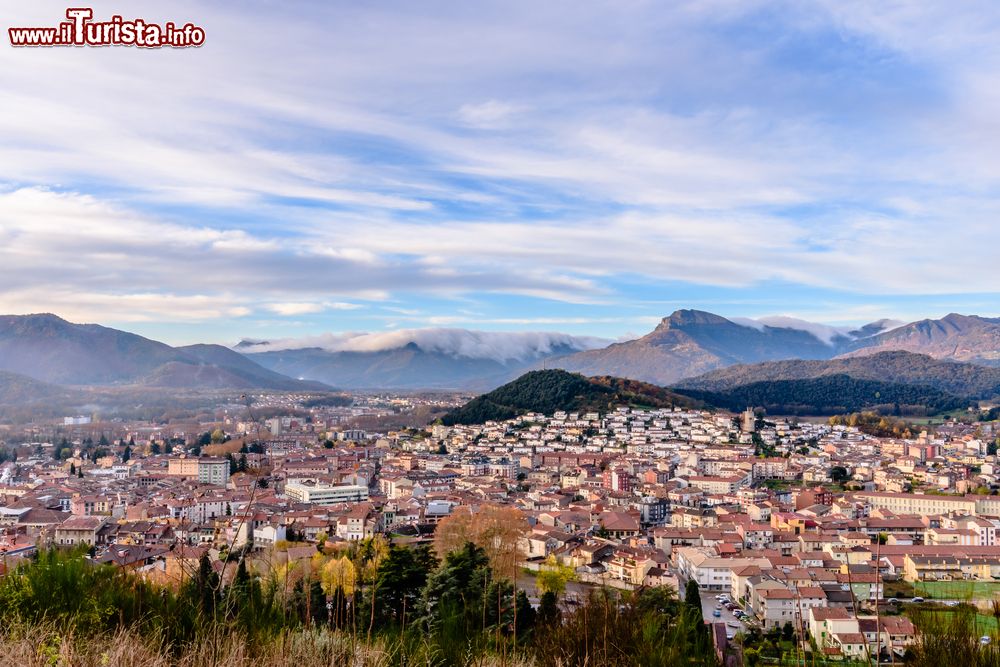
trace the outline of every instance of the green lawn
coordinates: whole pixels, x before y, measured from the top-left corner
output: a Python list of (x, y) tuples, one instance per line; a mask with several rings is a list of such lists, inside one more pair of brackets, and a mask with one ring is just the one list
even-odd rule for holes
[(981, 600), (991, 600), (1000, 595), (1000, 582), (978, 581), (940, 581), (936, 582), (917, 582), (913, 584), (914, 595), (932, 599)]
[[(977, 636), (988, 635), (996, 637), (999, 629), (997, 619), (991, 615), (977, 613), (976, 616), (975, 628)], [(942, 623), (947, 623), (949, 615), (955, 612), (954, 609), (938, 607), (932, 610), (922, 606), (921, 613), (929, 613), (940, 619)]]

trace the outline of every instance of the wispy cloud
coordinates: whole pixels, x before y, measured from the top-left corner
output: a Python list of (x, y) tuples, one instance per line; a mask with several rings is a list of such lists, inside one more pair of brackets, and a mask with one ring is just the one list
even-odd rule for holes
[[(370, 317), (367, 302), (388, 301), (421, 314), (426, 324), (460, 322), (454, 301), (472, 296), (490, 304), (482, 325), (613, 326), (585, 309), (646, 301), (652, 309), (677, 284), (700, 286), (731, 301), (804, 299), (771, 312), (812, 313), (807, 301), (820, 292), (832, 312), (861, 314), (866, 304), (887, 308), (876, 317), (940, 308), (932, 296), (997, 295), (1000, 267), (994, 257), (1000, 183), (1000, 97), (993, 82), (1000, 62), (1000, 10), (994, 4), (833, 2), (485, 3), (462, 7), (394, 2), (378, 5), (310, 2), (290, 7), (259, 0), (233, 5), (181, 2), (131, 2), (127, 11), (154, 20), (193, 20), (207, 27), (208, 41), (201, 49), (140, 52), (132, 49), (0, 49), (0, 185), (0, 311), (56, 310), (81, 319), (198, 321), (214, 332), (230, 319), (293, 318), (328, 328)], [(46, 2), (2, 3), (11, 26), (57, 23), (66, 8)], [(526, 312), (538, 300), (578, 307), (557, 314)], [(623, 327), (655, 314), (631, 312)]]

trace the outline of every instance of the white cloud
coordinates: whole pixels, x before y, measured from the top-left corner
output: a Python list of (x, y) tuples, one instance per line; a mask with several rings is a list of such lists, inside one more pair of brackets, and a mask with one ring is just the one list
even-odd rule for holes
[(501, 102), (496, 100), (489, 100), (479, 104), (465, 104), (460, 107), (458, 113), (459, 120), (464, 124), (474, 127), (490, 129), (506, 126), (513, 115), (525, 110), (525, 107), (519, 105)]
[[(256, 0), (233, 7), (183, 1), (170, 3), (132, 2), (124, 13), (160, 20), (194, 20), (208, 29), (207, 46), (197, 50), (1, 49), (0, 184), (0, 308), (69, 309), (84, 316), (223, 318), (262, 311), (287, 316), (321, 313), (347, 301), (494, 292), (580, 303), (616, 304), (615, 277), (653, 284), (676, 281), (734, 288), (778, 284), (804, 285), (862, 296), (996, 293), (1000, 266), (995, 262), (1000, 101), (994, 82), (1000, 56), (997, 6), (851, 2), (767, 3), (479, 3), (470, 11), (438, 11), (426, 5), (313, 3), (298, 11)], [(46, 3), (4, 3), (10, 26), (57, 23), (66, 8)], [(531, 320), (511, 311), (506, 323)], [(427, 314), (447, 324), (451, 312)]]
[(376, 352), (401, 348), (412, 343), (425, 351), (476, 359), (491, 359), (501, 362), (532, 359), (562, 348), (574, 351), (602, 347), (611, 342), (605, 339), (546, 332), (498, 332), (440, 328), (429, 328), (370, 333), (333, 333), (290, 339), (274, 340), (241, 347), (241, 351), (249, 353), (318, 347), (331, 352)]
[(287, 302), (283, 303), (277, 303), (265, 304), (265, 308), (279, 315), (292, 316), (323, 312), (329, 310), (356, 310), (362, 308), (362, 305), (346, 302)]

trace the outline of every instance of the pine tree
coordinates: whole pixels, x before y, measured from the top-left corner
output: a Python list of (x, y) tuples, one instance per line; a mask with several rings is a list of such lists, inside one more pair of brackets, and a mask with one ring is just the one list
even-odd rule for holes
[(696, 580), (692, 579), (687, 582), (685, 590), (685, 602), (688, 606), (701, 612), (702, 607), (700, 594), (699, 590), (699, 586)]

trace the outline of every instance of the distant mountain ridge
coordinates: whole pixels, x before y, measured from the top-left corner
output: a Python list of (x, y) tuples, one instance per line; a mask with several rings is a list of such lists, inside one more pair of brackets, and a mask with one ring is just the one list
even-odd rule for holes
[(679, 310), (662, 320), (652, 332), (638, 339), (615, 344), (603, 349), (586, 351), (553, 360), (550, 365), (586, 375), (615, 375), (665, 385), (729, 365), (790, 358), (824, 359), (835, 355), (837, 348), (825, 343), (809, 332), (799, 329), (765, 326), (756, 327), (740, 324), (714, 314), (695, 310)]
[(863, 340), (850, 343), (845, 346), (845, 353), (850, 356), (866, 355), (887, 350), (902, 350), (925, 354), (938, 359), (948, 359), (992, 366), (1000, 366), (1000, 319), (952, 313), (940, 319), (925, 319), (905, 325)]
[(256, 344), (243, 342), (234, 348), (265, 368), (292, 376), (315, 380), (346, 389), (368, 389), (379, 388), (402, 389), (488, 389), (504, 383), (543, 359), (563, 356), (578, 351), (566, 345), (553, 346), (547, 353), (537, 353), (526, 357), (502, 359), (466, 356), (425, 348), (414, 342), (408, 342), (400, 347), (374, 351), (331, 351), (316, 347), (258, 352), (252, 352)]
[(75, 391), (60, 386), (40, 381), (24, 375), (0, 370), (0, 405), (28, 405), (47, 400), (75, 398)]
[(50, 313), (19, 316), (0, 316), (0, 370), (16, 373), (42, 382), (63, 385), (140, 385), (157, 387), (226, 389), (319, 390), (327, 388), (319, 384), (299, 381), (262, 368), (247, 358), (223, 346), (199, 345), (177, 348), (131, 333), (93, 324), (74, 324)]
[[(608, 374), (668, 385), (731, 366), (786, 360), (826, 360), (837, 357), (855, 357), (899, 350), (928, 355), (938, 360), (953, 360), (1000, 367), (1000, 319), (952, 314), (940, 320), (925, 320), (903, 325), (887, 320), (880, 320), (853, 330), (838, 330), (825, 340), (810, 330), (807, 322), (800, 329), (790, 321), (787, 327), (749, 321), (745, 324), (703, 311), (679, 310), (666, 318), (650, 333), (635, 340), (614, 344), (602, 349), (580, 352), (550, 362), (551, 366), (589, 375)], [(780, 321), (788, 318), (769, 318)]]
[(677, 388), (716, 392), (725, 392), (751, 383), (814, 379), (834, 375), (845, 375), (853, 378), (902, 384), (921, 385), (962, 397), (974, 399), (987, 399), (1000, 394), (1000, 369), (955, 361), (937, 359), (925, 354), (893, 350), (858, 356), (825, 360), (788, 360), (731, 366), (677, 382)]
[[(703, 391), (727, 391), (739, 383), (806, 379), (843, 374), (851, 378), (924, 385), (963, 397), (986, 397), (995, 385), (991, 374), (973, 369), (935, 366), (929, 359), (1000, 367), (1000, 318), (952, 314), (938, 320), (928, 319), (908, 324), (882, 320), (852, 329), (817, 324), (782, 316), (736, 321), (707, 312), (687, 309), (663, 318), (653, 331), (636, 339), (607, 345), (604, 340), (549, 332), (495, 332), (454, 329), (421, 329), (368, 333), (324, 334), (308, 339), (242, 343), (232, 349), (217, 345), (172, 346), (134, 334), (95, 324), (74, 324), (52, 314), (0, 317), (0, 369), (52, 384), (76, 386), (140, 386), (154, 388), (268, 389), (287, 391), (321, 391), (333, 386), (345, 389), (439, 389), (486, 390), (503, 384), (531, 369), (559, 368), (589, 376), (621, 377), (665, 386), (679, 385)], [(697, 386), (687, 381), (726, 367), (790, 361), (839, 363), (829, 365), (791, 364), (734, 370), (743, 376), (718, 375), (719, 386)], [(877, 362), (850, 361), (894, 351), (926, 355), (928, 359), (880, 356)]]

